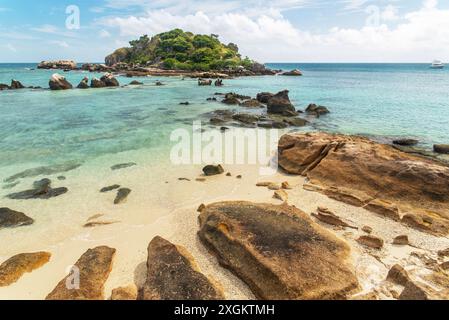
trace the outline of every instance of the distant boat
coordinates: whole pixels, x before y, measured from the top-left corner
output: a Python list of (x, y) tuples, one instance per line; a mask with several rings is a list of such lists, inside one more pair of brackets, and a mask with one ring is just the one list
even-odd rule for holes
[(435, 62), (434, 60), (431, 66), (432, 69), (442, 69), (444, 68), (444, 64), (440, 61), (439, 60), (435, 60)]

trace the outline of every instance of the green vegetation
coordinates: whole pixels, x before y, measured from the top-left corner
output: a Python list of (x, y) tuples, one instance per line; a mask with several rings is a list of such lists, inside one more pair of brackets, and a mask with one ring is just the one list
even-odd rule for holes
[(167, 69), (189, 70), (202, 71), (232, 69), (241, 66), (248, 68), (254, 63), (248, 58), (242, 59), (237, 45), (232, 43), (225, 45), (220, 42), (217, 35), (195, 35), (190, 32), (185, 32), (180, 29), (175, 29), (168, 32), (162, 33), (151, 38), (145, 35), (136, 40), (130, 42), (130, 47), (118, 49), (112, 54), (106, 57), (106, 62), (109, 66), (120, 62), (144, 65), (154, 65), (161, 66)]

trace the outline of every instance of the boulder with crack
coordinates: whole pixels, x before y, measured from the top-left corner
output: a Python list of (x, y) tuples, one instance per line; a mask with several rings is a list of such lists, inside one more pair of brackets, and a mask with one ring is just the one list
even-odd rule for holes
[(245, 282), (258, 298), (274, 300), (281, 299), (344, 299), (359, 287), (349, 261), (350, 248), (347, 244), (314, 222), (302, 211), (292, 206), (286, 205), (259, 204), (248, 202), (222, 202), (209, 205), (201, 211), (199, 238), (217, 257), (221, 265), (229, 269)]

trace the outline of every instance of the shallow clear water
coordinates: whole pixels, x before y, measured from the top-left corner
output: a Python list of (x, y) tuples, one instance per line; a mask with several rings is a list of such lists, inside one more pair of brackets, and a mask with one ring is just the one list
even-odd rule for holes
[[(144, 86), (108, 89), (72, 90), (61, 92), (28, 89), (16, 91), (0, 91), (0, 177), (5, 177), (1, 168), (16, 166), (23, 168), (71, 161), (82, 162), (106, 155), (131, 150), (159, 150), (153, 153), (155, 158), (167, 159), (170, 146), (169, 134), (176, 128), (187, 127), (203, 113), (227, 107), (219, 103), (205, 101), (216, 92), (226, 92), (233, 91), (253, 96), (262, 91), (275, 92), (289, 88), (291, 99), (298, 108), (303, 109), (311, 102), (328, 106), (332, 113), (318, 120), (314, 125), (317, 129), (357, 134), (417, 137), (426, 148), (435, 143), (449, 143), (449, 70), (430, 70), (429, 65), (419, 64), (271, 64), (270, 67), (287, 70), (297, 68), (304, 71), (304, 77), (255, 77), (226, 80), (224, 88), (198, 87), (193, 79), (182, 80), (178, 77), (161, 79), (166, 85), (162, 87), (155, 86), (156, 77), (143, 78)], [(48, 87), (48, 80), (55, 71), (31, 70), (26, 68), (35, 68), (36, 64), (0, 64), (0, 83), (9, 83), (13, 77), (27, 86)], [(85, 75), (91, 78), (93, 74), (78, 72), (63, 73), (76, 86)], [(120, 84), (128, 84), (132, 79), (119, 76)], [(190, 101), (190, 106), (178, 105), (184, 101)]]

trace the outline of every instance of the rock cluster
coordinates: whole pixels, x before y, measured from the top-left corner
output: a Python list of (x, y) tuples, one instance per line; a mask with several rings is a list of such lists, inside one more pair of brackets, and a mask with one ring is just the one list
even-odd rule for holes
[(40, 69), (53, 69), (72, 70), (76, 70), (77, 66), (76, 62), (69, 60), (60, 60), (56, 61), (42, 61), (42, 62), (38, 64), (37, 68)]
[(292, 134), (284, 135), (279, 141), (279, 165), (289, 173), (307, 176), (310, 182), (305, 188), (321, 192), (330, 197), (368, 210), (408, 225), (422, 231), (438, 235), (448, 235), (449, 229), (449, 167), (425, 158), (401, 152), (387, 145), (382, 145), (362, 137), (338, 135), (323, 133), (308, 133), (306, 134)]

